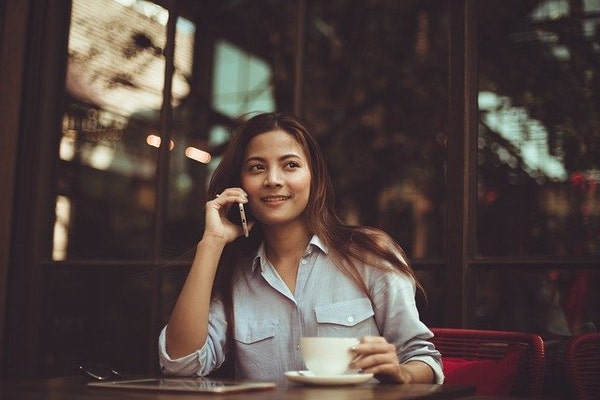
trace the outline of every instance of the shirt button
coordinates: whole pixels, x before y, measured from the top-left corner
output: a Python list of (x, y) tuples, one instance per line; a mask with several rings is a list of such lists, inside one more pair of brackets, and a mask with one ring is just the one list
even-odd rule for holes
[(307, 264), (307, 260), (306, 259), (302, 259), (301, 262), (301, 264), (306, 265)]
[(347, 319), (348, 322), (351, 323), (355, 320), (354, 319), (352, 316), (348, 316)]
[(300, 350), (300, 344), (297, 344), (296, 349), (296, 350)]

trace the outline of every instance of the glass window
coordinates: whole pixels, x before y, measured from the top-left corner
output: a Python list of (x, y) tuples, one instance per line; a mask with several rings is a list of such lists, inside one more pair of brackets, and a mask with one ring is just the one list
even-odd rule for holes
[[(221, 153), (229, 140), (231, 121), (246, 113), (260, 111), (289, 110), (291, 105), (291, 88), (293, 84), (293, 23), (292, 2), (271, 1), (258, 3), (254, 2), (223, 1), (214, 3), (206, 2), (182, 4), (182, 15), (190, 14), (190, 19), (196, 22), (194, 53), (194, 67), (191, 75), (184, 76), (191, 85), (190, 93), (173, 109), (173, 128), (171, 132), (175, 147), (170, 152), (170, 163), (168, 189), (168, 204), (163, 228), (162, 256), (170, 260), (194, 248), (202, 233), (206, 187), (212, 172), (220, 160)], [(180, 47), (179, 42), (191, 43), (183, 33), (176, 41), (176, 49)], [(285, 65), (277, 62), (281, 59), (290, 60)]]
[[(147, 1), (73, 1), (67, 81), (68, 104), (65, 110), (60, 159), (53, 259), (94, 258), (140, 259), (153, 257), (157, 245), (168, 259), (193, 246), (201, 232), (205, 186), (229, 136), (228, 125), (233, 118), (250, 111), (293, 110), (295, 23), (294, 4), (268, 1), (261, 6), (251, 3), (225, 2), (184, 5), (177, 24), (172, 89), (172, 121), (168, 131), (169, 141), (168, 174), (166, 207), (158, 209), (157, 172), (158, 147), (167, 132), (161, 132), (160, 117), (165, 69), (166, 24), (169, 16), (168, 10)], [(308, 8), (303, 108), (325, 151), (335, 183), (339, 208), (348, 222), (380, 226), (394, 236), (414, 259), (443, 258), (445, 199), (445, 122), (448, 99), (448, 21), (447, 2), (315, 1)], [(162, 243), (156, 243), (156, 222), (160, 224)], [(219, 23), (207, 15), (219, 15)]]
[[(571, 2), (561, 1), (536, 2), (535, 8), (526, 2), (489, 1), (479, 11), (479, 104), (477, 250), (479, 256), (583, 255), (600, 254), (600, 108), (598, 67), (600, 44), (600, 1)], [(582, 9), (574, 9), (574, 4), (580, 4)]]
[(215, 53), (214, 70), (215, 74), (212, 97), (212, 105), (215, 110), (233, 119), (245, 113), (255, 111), (275, 111), (275, 105), (272, 84), (273, 80), (271, 68), (267, 62), (256, 55), (247, 52), (242, 48), (226, 41), (222, 40), (215, 43)]
[[(161, 106), (165, 66), (164, 53), (168, 12), (155, 4), (143, 1), (89, 1), (75, 0), (72, 8), (66, 88), (68, 99), (64, 113), (58, 176), (58, 192), (53, 259), (94, 258), (144, 258), (152, 255), (156, 179), (156, 140), (160, 140), (160, 134), (152, 121)], [(176, 74), (174, 88), (174, 101), (179, 103), (189, 91), (189, 86), (181, 76)]]
[(583, 269), (546, 269), (542, 270), (520, 269), (487, 269), (478, 271), (475, 275), (474, 293), (477, 300), (474, 323), (479, 328), (512, 330), (538, 333), (548, 339), (565, 337), (598, 330), (600, 319), (599, 307), (600, 297), (596, 288), (600, 283), (598, 271)]
[[(149, 259), (155, 257), (159, 248), (161, 256), (171, 258), (192, 247), (201, 233), (206, 183), (229, 136), (228, 127), (232, 119), (246, 112), (291, 109), (293, 78), (293, 5), (270, 1), (261, 5), (228, 1), (213, 3), (182, 2), (181, 15), (176, 22), (174, 60), (168, 60), (166, 55), (168, 10), (152, 2), (139, 0), (74, 0), (72, 7), (66, 89), (68, 100), (64, 113), (57, 187), (56, 212), (52, 256), (54, 260), (77, 259)], [(162, 113), (164, 83), (170, 62), (174, 65), (171, 86), (171, 114), (166, 127)], [(159, 151), (161, 142), (168, 137), (168, 158), (160, 162)], [(167, 179), (159, 179), (158, 171), (168, 168)]]
[(338, 207), (347, 221), (381, 227), (396, 238), (413, 259), (441, 259), (444, 254), (444, 222), (445, 210), (446, 112), (448, 108), (448, 1), (311, 1), (308, 6), (306, 56), (303, 110), (313, 125), (326, 154), (336, 191)]

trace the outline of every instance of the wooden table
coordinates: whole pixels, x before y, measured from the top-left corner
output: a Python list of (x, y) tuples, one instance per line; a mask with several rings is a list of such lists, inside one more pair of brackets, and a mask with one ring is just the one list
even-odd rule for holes
[(276, 389), (239, 393), (217, 394), (172, 393), (92, 388), (85, 385), (90, 379), (83, 377), (57, 378), (14, 381), (0, 381), (0, 400), (76, 400), (80, 399), (103, 400), (121, 400), (144, 399), (169, 400), (203, 399), (208, 400), (218, 399), (235, 400), (273, 400), (278, 399), (301, 400), (370, 400), (437, 399), (457, 398), (473, 395), (475, 391), (475, 387), (465, 386), (454, 386), (426, 384), (387, 385), (375, 383), (371, 383), (355, 386), (339, 386), (335, 387), (315, 386), (305, 386), (285, 381), (278, 382)]

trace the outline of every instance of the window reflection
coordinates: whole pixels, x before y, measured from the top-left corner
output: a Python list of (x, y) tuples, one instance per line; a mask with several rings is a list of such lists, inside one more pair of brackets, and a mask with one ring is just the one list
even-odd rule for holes
[(56, 203), (56, 218), (54, 226), (54, 237), (52, 259), (58, 261), (66, 259), (67, 253), (67, 248), (69, 237), (69, 233), (71, 206), (69, 198), (65, 196), (58, 196)]
[[(564, 181), (567, 177), (562, 154), (551, 154), (548, 132), (540, 121), (531, 117), (526, 108), (511, 105), (511, 100), (507, 97), (500, 97), (490, 92), (480, 92), (479, 97), (480, 124), (482, 124), (478, 146), (481, 151), (488, 146), (497, 161), (513, 169), (518, 167), (538, 183), (542, 184), (546, 181)], [(485, 155), (482, 151), (479, 158), (479, 163), (486, 163)]]
[(233, 119), (245, 113), (253, 111), (274, 111), (276, 107), (273, 94), (273, 87), (272, 70), (266, 61), (224, 40), (220, 40), (215, 43), (215, 57), (214, 66), (215, 76), (213, 84), (212, 105), (215, 110)]
[[(156, 140), (161, 138), (159, 119), (165, 70), (164, 48), (166, 43), (166, 25), (169, 15), (167, 10), (151, 2), (135, 0), (75, 0), (72, 5), (67, 76), (65, 86), (69, 101), (65, 109), (59, 155), (58, 189), (62, 199), (70, 204), (68, 216), (59, 215), (59, 210), (66, 209), (57, 203), (56, 225), (71, 233), (67, 237), (55, 229), (53, 259), (88, 258), (144, 258), (152, 255), (155, 212), (157, 153)], [(175, 51), (172, 104), (177, 107), (189, 94), (195, 26), (185, 18), (179, 18), (177, 26), (178, 47)]]
[(477, 302), (475, 312), (475, 325), (480, 328), (517, 330), (537, 333), (547, 338), (556, 338), (572, 336), (597, 330), (600, 318), (597, 306), (600, 300), (597, 291), (593, 290), (598, 285), (600, 276), (597, 271), (585, 270), (554, 269), (535, 271), (524, 269), (499, 270), (494, 271), (486, 270), (476, 272), (474, 285)]
[(511, 7), (501, 1), (494, 1), (479, 9), (479, 44), (479, 107), (480, 123), (478, 147), (478, 173), (477, 254), (482, 256), (549, 255), (582, 255), (597, 254), (600, 250), (600, 194), (596, 187), (600, 184), (600, 106), (597, 95), (599, 85), (597, 64), (600, 50), (599, 1), (572, 2), (560, 1), (544, 1), (531, 8), (521, 2), (511, 2)]
[[(168, 259), (176, 258), (195, 247), (202, 231), (206, 186), (225, 146), (229, 140), (231, 122), (241, 115), (250, 112), (286, 109), (284, 100), (276, 98), (275, 92), (287, 90), (292, 84), (291, 73), (286, 73), (287, 81), (275, 83), (274, 63), (283, 44), (275, 45), (260, 38), (288, 35), (292, 24), (286, 18), (273, 16), (286, 15), (283, 11), (294, 6), (293, 2), (226, 2), (212, 4), (203, 3), (198, 6), (219, 16), (219, 22), (204, 20), (199, 23), (195, 56), (199, 63), (193, 72), (191, 91), (181, 104), (175, 107), (172, 134), (176, 144), (170, 154), (168, 200), (168, 205), (163, 227), (164, 241), (161, 254)], [(175, 48), (180, 46), (176, 38)], [(287, 43), (293, 43), (291, 37)]]
[(331, 170), (339, 209), (347, 222), (378, 226), (393, 235), (413, 259), (442, 259), (444, 252), (446, 134), (445, 130), (448, 105), (448, 1), (406, 1), (312, 1), (308, 7), (306, 59), (304, 95), (304, 108), (319, 137)]
[[(159, 6), (145, 1), (102, 1), (98, 0), (86, 1), (73, 1), (71, 26), (69, 38), (69, 62), (67, 72), (67, 90), (71, 96), (81, 102), (94, 104), (104, 109), (110, 110), (127, 117), (142, 110), (159, 110), (162, 103), (162, 87), (164, 80), (165, 63), (163, 53), (166, 41), (165, 28), (168, 17), (168, 11)], [(184, 69), (178, 68), (174, 74), (174, 98), (179, 102), (189, 91), (189, 85), (186, 81)], [(180, 61), (176, 65), (191, 64), (189, 59)]]
[[(66, 85), (69, 103), (65, 111), (60, 150), (59, 192), (71, 201), (71, 231), (63, 258), (149, 258), (160, 243), (155, 243), (154, 231), (156, 218), (162, 221), (164, 254), (168, 257), (179, 254), (193, 245), (201, 228), (203, 214), (201, 206), (206, 183), (228, 137), (228, 127), (231, 119), (249, 111), (271, 111), (276, 109), (273, 60), (281, 57), (282, 48), (271, 51), (261, 37), (275, 35), (290, 37), (285, 43), (291, 43), (291, 22), (280, 18), (268, 25), (264, 22), (292, 4), (271, 3), (274, 13), (262, 6), (229, 2), (197, 5), (201, 9), (221, 17), (220, 21), (204, 20), (200, 34), (191, 19), (180, 16), (176, 24), (174, 63), (175, 70), (172, 79), (172, 118), (169, 130), (169, 166), (157, 165), (159, 147), (162, 140), (161, 111), (165, 68), (166, 25), (169, 12), (153, 2), (136, 0), (77, 0), (73, 3), (69, 44), (69, 58)], [(165, 216), (163, 210), (157, 210), (157, 168), (168, 168), (168, 197)], [(280, 93), (290, 93), (292, 73), (286, 72), (287, 82), (279, 80)], [(279, 94), (278, 107), (289, 109), (291, 97)], [(197, 17), (197, 9), (189, 15)]]

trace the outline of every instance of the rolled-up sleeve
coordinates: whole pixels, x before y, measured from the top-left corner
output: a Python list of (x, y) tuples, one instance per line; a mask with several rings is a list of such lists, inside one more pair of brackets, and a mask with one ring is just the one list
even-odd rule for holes
[(415, 298), (415, 284), (406, 274), (377, 271), (372, 269), (368, 279), (372, 279), (371, 292), (375, 309), (375, 318), (382, 335), (391, 343), (395, 344), (400, 362), (405, 363), (409, 361), (421, 361), (430, 366), (434, 373), (436, 383), (444, 383), (444, 377), (442, 366), (441, 355), (430, 340), (433, 336), (431, 330), (420, 320)]
[(174, 359), (167, 352), (166, 345), (167, 325), (163, 328), (159, 336), (158, 345), (159, 364), (162, 372), (167, 375), (188, 376), (205, 376), (221, 366), (225, 360), (226, 338), (227, 324), (222, 303), (218, 301), (213, 301), (210, 308), (208, 331), (208, 335), (207, 340), (201, 348), (190, 354)]
[(415, 361), (420, 361), (426, 363), (433, 371), (435, 375), (435, 383), (442, 384), (444, 381), (444, 376), (442, 368), (441, 355), (430, 342), (425, 341), (425, 344), (420, 344), (417, 340), (417, 347), (415, 353), (407, 352), (402, 358), (402, 362)]

